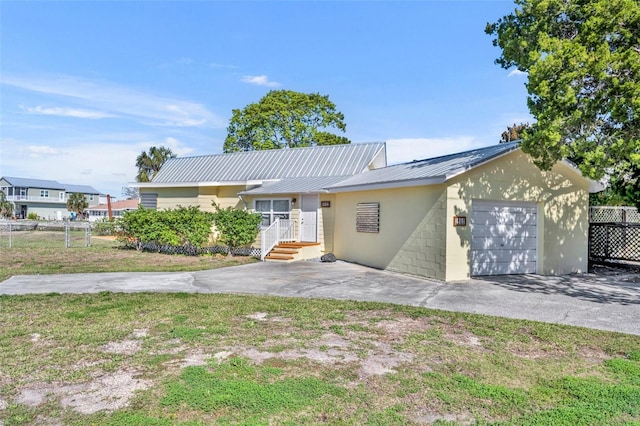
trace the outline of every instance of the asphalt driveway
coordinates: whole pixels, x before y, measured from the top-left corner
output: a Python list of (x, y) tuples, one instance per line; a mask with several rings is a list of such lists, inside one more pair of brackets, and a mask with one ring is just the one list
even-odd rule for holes
[(580, 274), (557, 277), (544, 277), (533, 275), (495, 277), (448, 283), (402, 275), (344, 262), (329, 263), (307, 262), (284, 263), (266, 262), (206, 271), (166, 273), (112, 273), (16, 276), (0, 283), (0, 294), (66, 293), (125, 292), (173, 292), (263, 294), (293, 297), (346, 299), (385, 302), (453, 311), (466, 312), (580, 326), (640, 335), (640, 276), (632, 274), (620, 275)]

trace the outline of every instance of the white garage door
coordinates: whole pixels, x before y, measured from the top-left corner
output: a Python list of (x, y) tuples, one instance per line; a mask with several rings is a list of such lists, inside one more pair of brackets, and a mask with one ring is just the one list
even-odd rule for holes
[(537, 258), (537, 206), (533, 203), (525, 203), (473, 200), (471, 220), (471, 275), (493, 275), (535, 273)]

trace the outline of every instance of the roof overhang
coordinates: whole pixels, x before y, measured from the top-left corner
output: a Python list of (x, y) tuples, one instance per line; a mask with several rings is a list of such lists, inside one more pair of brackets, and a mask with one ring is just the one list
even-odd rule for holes
[(406, 187), (411, 187), (429, 185), (434, 185), (444, 183), (446, 180), (445, 176), (436, 177), (417, 179), (412, 179), (397, 181), (382, 182), (336, 187), (327, 188), (327, 192), (332, 193), (353, 192), (360, 191), (384, 189), (388, 189)]
[(566, 159), (563, 159), (558, 163), (563, 166), (568, 170), (578, 176), (587, 181), (589, 185), (589, 189), (588, 189), (590, 193), (596, 193), (605, 190), (605, 185), (600, 182), (594, 180), (589, 178), (585, 177), (576, 165), (572, 162)]

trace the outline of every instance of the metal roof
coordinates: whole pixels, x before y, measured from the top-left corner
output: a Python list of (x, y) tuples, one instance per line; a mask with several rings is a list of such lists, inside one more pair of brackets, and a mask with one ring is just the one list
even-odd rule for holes
[(518, 142), (511, 142), (444, 156), (410, 162), (367, 171), (341, 181), (327, 188), (335, 192), (348, 189), (372, 185), (391, 184), (399, 185), (403, 182), (410, 184), (419, 181), (426, 184), (431, 183), (441, 183), (455, 176), (490, 160), (518, 149)]
[(254, 180), (272, 180), (290, 178), (300, 178), (346, 176), (357, 174), (367, 169), (372, 162), (385, 148), (385, 143), (354, 144), (256, 151), (168, 159), (153, 180), (153, 184), (164, 183), (207, 182), (242, 182)]
[(73, 193), (94, 194), (100, 194), (100, 192), (94, 188), (90, 186), (86, 185), (63, 184), (65, 191), (69, 193)]
[(54, 189), (64, 190), (65, 186), (56, 181), (52, 180), (35, 179), (3, 176), (2, 178), (14, 187), (31, 188)]
[(77, 192), (87, 194), (99, 194), (101, 193), (94, 188), (87, 185), (81, 185), (65, 184), (52, 180), (35, 179), (3, 176), (2, 178), (14, 187), (50, 189), (61, 190), (65, 190), (65, 192)]
[(276, 194), (299, 193), (309, 193), (328, 192), (324, 189), (345, 179), (345, 176), (334, 176), (332, 177), (295, 178), (284, 179), (274, 182), (268, 182), (258, 187), (240, 192), (240, 195), (253, 195)]

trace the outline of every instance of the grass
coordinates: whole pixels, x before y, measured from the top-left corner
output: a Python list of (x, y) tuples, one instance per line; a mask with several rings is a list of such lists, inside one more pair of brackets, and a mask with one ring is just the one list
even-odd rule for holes
[(145, 272), (192, 271), (237, 265), (257, 261), (253, 258), (236, 256), (230, 259), (220, 255), (210, 256), (171, 256), (157, 253), (141, 252), (122, 248), (116, 241), (93, 236), (90, 247), (84, 247), (84, 232), (73, 236), (71, 248), (64, 248), (64, 232), (35, 231), (22, 234), (15, 232), (12, 248), (8, 248), (8, 239), (3, 235), (0, 247), (0, 283), (14, 275), (55, 274), (99, 272)]
[[(6, 425), (44, 423), (113, 425), (294, 424), (341, 424), (400, 425), (433, 422), (437, 424), (594, 425), (640, 423), (640, 337), (564, 326), (374, 303), (231, 295), (189, 294), (106, 294), (66, 295), (0, 296), (0, 421)], [(127, 381), (111, 379), (118, 373), (127, 372), (148, 385), (135, 391), (119, 408), (85, 413), (69, 403), (69, 390), (96, 383), (109, 389), (106, 401), (120, 394)], [(42, 397), (39, 402), (26, 401), (24, 397), (40, 390)], [(100, 400), (88, 387), (89, 405)]]
[[(640, 337), (573, 327), (376, 303), (230, 295), (194, 294), (102, 293), (89, 295), (55, 294), (0, 297), (0, 425), (45, 424), (86, 425), (254, 425), (341, 424), (386, 425), (433, 424), (564, 425), (640, 425)], [(59, 248), (42, 242), (28, 247), (1, 248), (0, 281), (14, 274), (94, 272), (101, 271), (168, 271), (201, 269), (230, 265), (227, 259), (216, 257), (191, 258), (121, 250), (112, 242), (94, 238), (92, 247)]]

